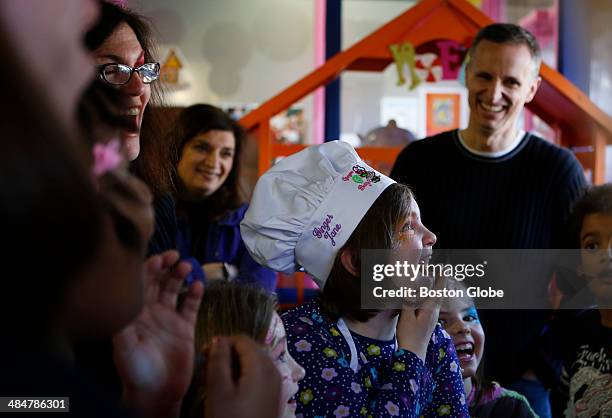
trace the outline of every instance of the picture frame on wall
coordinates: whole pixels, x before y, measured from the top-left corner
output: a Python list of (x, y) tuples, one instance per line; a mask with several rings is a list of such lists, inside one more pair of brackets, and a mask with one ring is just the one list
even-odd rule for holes
[(270, 121), (270, 126), (273, 138), (280, 143), (287, 144), (302, 144), (306, 143), (306, 121), (304, 115), (304, 109), (300, 107), (293, 107), (286, 110), (273, 117)]
[(460, 128), (461, 122), (461, 95), (458, 93), (426, 93), (426, 135), (431, 136), (446, 131)]

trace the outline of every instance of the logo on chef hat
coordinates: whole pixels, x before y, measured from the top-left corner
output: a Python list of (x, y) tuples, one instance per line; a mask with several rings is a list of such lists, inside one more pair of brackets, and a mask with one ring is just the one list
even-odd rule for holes
[(368, 170), (364, 167), (360, 165), (356, 164), (352, 168), (347, 174), (347, 175), (342, 178), (344, 182), (352, 181), (358, 185), (358, 189), (362, 191), (373, 184), (378, 183), (381, 179), (379, 175), (373, 170)]

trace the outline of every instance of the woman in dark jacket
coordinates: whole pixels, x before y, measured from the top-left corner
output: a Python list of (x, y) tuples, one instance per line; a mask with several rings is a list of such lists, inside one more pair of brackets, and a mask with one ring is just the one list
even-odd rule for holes
[(270, 291), (274, 290), (276, 282), (276, 273), (261, 266), (253, 260), (245, 248), (240, 233), (239, 225), (247, 208), (239, 189), (240, 153), (244, 139), (243, 129), (222, 110), (210, 105), (198, 104), (187, 108), (179, 115), (170, 133), (172, 149), (176, 151), (174, 162), (177, 190), (177, 212), (178, 224), (177, 245), (183, 259), (192, 257), (193, 274), (196, 278), (208, 280), (226, 280), (257, 284)]

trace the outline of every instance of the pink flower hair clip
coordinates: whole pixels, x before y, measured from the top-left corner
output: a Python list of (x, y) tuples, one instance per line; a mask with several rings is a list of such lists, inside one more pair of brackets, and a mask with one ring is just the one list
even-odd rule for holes
[(117, 169), (123, 160), (123, 156), (120, 150), (120, 142), (118, 139), (114, 139), (105, 144), (101, 143), (95, 144), (93, 148), (93, 159), (94, 159), (92, 171), (95, 177), (99, 177), (106, 173)]
[(114, 4), (122, 8), (127, 8), (128, 6), (128, 0), (106, 0), (107, 4), (108, 3)]

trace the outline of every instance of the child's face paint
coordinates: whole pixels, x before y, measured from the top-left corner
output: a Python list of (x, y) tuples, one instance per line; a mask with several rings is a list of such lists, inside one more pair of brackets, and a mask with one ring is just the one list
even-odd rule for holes
[(295, 418), (296, 401), (295, 396), (298, 391), (298, 382), (304, 377), (305, 373), (304, 369), (292, 358), (287, 349), (287, 339), (284, 326), (278, 314), (274, 313), (265, 342), (269, 348), (271, 357), (275, 365), (281, 376), (282, 382), (281, 405), (281, 413), (280, 418)]
[(425, 227), (421, 221), (420, 209), (416, 201), (413, 200), (411, 206), (410, 212), (404, 221), (399, 225), (399, 229), (397, 232), (397, 238), (401, 245), (401, 249), (431, 249), (435, 243), (437, 238), (434, 234)]
[(594, 213), (584, 217), (580, 234), (581, 252), (581, 265), (578, 269), (586, 279), (590, 288), (600, 305), (612, 305), (612, 213)]
[(465, 310), (465, 315), (469, 316), (471, 317), (473, 322), (478, 323), (480, 323), (479, 317), (476, 308), (473, 306), (472, 306)]
[(422, 224), (420, 214), (420, 210), (417, 202), (413, 200), (411, 206), (410, 212), (403, 222), (399, 224), (396, 234), (396, 238), (399, 243), (399, 250), (403, 252), (403, 256), (409, 263), (427, 263), (432, 253), (432, 248), (437, 239), (435, 235)]
[[(393, 258), (389, 259), (388, 264), (393, 265), (399, 262), (406, 271), (415, 271), (419, 268), (418, 264), (427, 264), (432, 255), (432, 249), (437, 239), (435, 235), (421, 222), (420, 209), (416, 201), (413, 199), (408, 215), (397, 227), (395, 234), (396, 245), (393, 249)], [(410, 287), (418, 292), (418, 288), (425, 286), (430, 288), (434, 285), (431, 277), (419, 276), (409, 281), (403, 276), (397, 275), (391, 278), (395, 286), (400, 287)], [(406, 302), (411, 303), (417, 303), (419, 298), (407, 298)]]
[(450, 299), (448, 309), (440, 311), (439, 320), (446, 331), (451, 335), (460, 363), (463, 378), (471, 377), (475, 375), (483, 354), (485, 337), (477, 312), (472, 303), (461, 299)]

